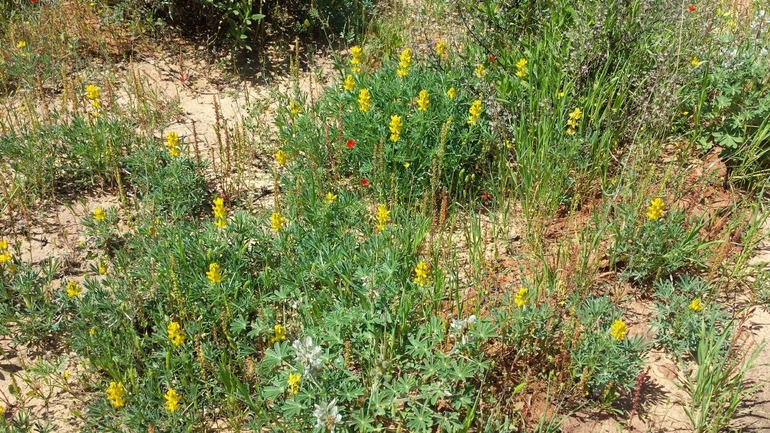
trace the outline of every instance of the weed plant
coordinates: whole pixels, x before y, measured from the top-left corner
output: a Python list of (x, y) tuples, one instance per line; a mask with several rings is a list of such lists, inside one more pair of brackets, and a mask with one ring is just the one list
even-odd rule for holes
[[(338, 65), (336, 78), (319, 99), (295, 90), (278, 99), (273, 203), (251, 213), (240, 209), (239, 197), (208, 182), (195, 137), (181, 137), (164, 128), (169, 118), (147, 104), (138, 79), (126, 105), (118, 105), (107, 84), (103, 93), (81, 83), (63, 85), (65, 106), (22, 121), (9, 115), (1, 137), (6, 205), (21, 213), (64, 191), (117, 190), (121, 200), (116, 207), (95, 209), (84, 218), (83, 263), (22, 262), (19, 240), (0, 238), (0, 324), (17, 345), (58, 341), (78, 355), (86, 370), (78, 379), (89, 392), (83, 430), (199, 431), (225, 423), (232, 431), (446, 431), (557, 430), (566, 415), (587, 404), (618, 412), (617, 401), (638, 389), (648, 346), (640, 332), (629, 332), (630, 320), (613, 284), (599, 280), (599, 271), (630, 282), (631, 295), (644, 295), (654, 280), (656, 343), (700, 367), (684, 384), (692, 403), (687, 411), (696, 429), (727, 426), (748, 389), (742, 381), (757, 352), (742, 361), (738, 327), (725, 322), (706, 279), (674, 275), (702, 270), (709, 263), (706, 222), (678, 209), (671, 180), (683, 166), (677, 157), (664, 161), (660, 142), (670, 138), (672, 112), (681, 108), (664, 88), (689, 89), (703, 78), (691, 59), (698, 15), (678, 7), (650, 8), (650, 2), (510, 2), (458, 3), (477, 40), (458, 52), (440, 38), (425, 46), (402, 44), (375, 51), (368, 45), (353, 46)], [(506, 278), (488, 253), (488, 229), (481, 220), (520, 217), (527, 229), (520, 249), (495, 249), (494, 260), (510, 255)], [(265, 12), (252, 4), (244, 16), (237, 2), (207, 10), (231, 28), (230, 38), (249, 40), (243, 20)], [(440, 233), (462, 219), (452, 211), (468, 209), (465, 261), (451, 233)], [(554, 242), (541, 230), (563, 217), (575, 217), (575, 229)], [(21, 430), (33, 426), (24, 411), (17, 411), (5, 425)], [(541, 395), (560, 412), (530, 413), (533, 399)], [(750, 159), (760, 162), (764, 143), (760, 129), (749, 130), (757, 150)], [(658, 60), (658, 56), (673, 59), (673, 72)], [(322, 9), (306, 12), (323, 23)], [(662, 41), (674, 35), (677, 47)]]

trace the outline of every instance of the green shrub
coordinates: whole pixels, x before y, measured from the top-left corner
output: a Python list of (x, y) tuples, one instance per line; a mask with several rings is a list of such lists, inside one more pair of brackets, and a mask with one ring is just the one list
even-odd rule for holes
[(299, 0), (281, 1), (269, 0), (154, 0), (150, 3), (156, 11), (166, 13), (173, 23), (183, 25), (186, 30), (207, 31), (221, 38), (223, 42), (236, 50), (260, 50), (268, 34), (281, 34), (289, 38), (299, 34), (322, 36), (333, 38), (340, 34), (345, 39), (349, 39), (364, 28), (367, 22), (375, 11), (376, 0), (321, 0), (317, 1)]
[(589, 298), (577, 308), (576, 313), (581, 325), (578, 339), (570, 351), (571, 364), (570, 369), (573, 376), (592, 397), (606, 404), (612, 404), (620, 391), (630, 392), (636, 385), (636, 380), (642, 369), (643, 359), (648, 347), (644, 342), (644, 337), (639, 335), (628, 337), (626, 327), (614, 303), (609, 298)]
[(680, 358), (696, 359), (701, 335), (700, 331), (703, 323), (712, 323), (721, 328), (725, 326), (729, 318), (718, 307), (711, 296), (711, 291), (706, 282), (699, 278), (685, 274), (678, 278), (675, 283), (672, 278), (662, 279), (655, 282), (655, 305), (653, 311), (652, 325), (655, 329), (655, 344), (660, 347)]
[(699, 252), (708, 244), (703, 243), (699, 235), (700, 225), (685, 221), (685, 215), (681, 210), (672, 209), (652, 218), (649, 213), (652, 205), (647, 208), (647, 214), (642, 216), (635, 206), (620, 204), (614, 207), (617, 221), (610, 227), (614, 235), (612, 248), (610, 252), (610, 263), (622, 271), (624, 276), (638, 282), (647, 281), (669, 275), (684, 269), (697, 269), (705, 264)]
[[(351, 72), (347, 67), (342, 80), (326, 91), (320, 101), (311, 107), (300, 95), (286, 104), (277, 121), (284, 144), (282, 151), (292, 164), (324, 169), (330, 181), (344, 180), (350, 185), (364, 184), (380, 197), (395, 197), (407, 205), (437, 197), (443, 187), (451, 197), (473, 196), (483, 181), (494, 176), (493, 158), (498, 149), (488, 143), (491, 137), (484, 81), (467, 77), (471, 71), (454, 68), (435, 54), (422, 55), (410, 53), (406, 77), (398, 75), (401, 60), (385, 59), (381, 67), (373, 67), (375, 60), (366, 58), (362, 73)], [(422, 91), (428, 102), (423, 111), (417, 101)], [(362, 105), (361, 101), (363, 92), (368, 92), (370, 100)], [(479, 115), (473, 117), (469, 111), (476, 103)], [(450, 97), (446, 92), (456, 88), (456, 96)], [(350, 80), (350, 90), (345, 90), (345, 79)]]

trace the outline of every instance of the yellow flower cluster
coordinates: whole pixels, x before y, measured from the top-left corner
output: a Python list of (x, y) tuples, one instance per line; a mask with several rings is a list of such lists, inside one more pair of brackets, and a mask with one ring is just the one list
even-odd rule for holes
[(296, 101), (291, 101), (289, 105), (290, 113), (292, 117), (296, 117), (299, 113), (301, 110), (301, 105)]
[(224, 200), (222, 197), (218, 197), (213, 200), (213, 211), (215, 219), (215, 225), (219, 228), (225, 228), (227, 225), (226, 217), (227, 219), (227, 210), (224, 204)]
[(582, 118), (582, 111), (577, 106), (573, 111), (569, 113), (569, 118), (567, 122), (567, 127), (566, 134), (572, 136), (577, 132), (578, 122), (579, 119)]
[(18, 40), (17, 46), (16, 44), (17, 49), (22, 49), (26, 47), (27, 45), (26, 41), (22, 40), (20, 40), (19, 42)]
[(8, 243), (7, 239), (4, 239), (0, 240), (0, 263), (5, 263), (11, 261), (12, 257), (9, 250), (8, 249)]
[(475, 125), (478, 124), (482, 110), (482, 103), (481, 98), (477, 100), (473, 101), (469, 110), (469, 115), (467, 123), (471, 125)]
[(527, 66), (528, 62), (525, 58), (520, 58), (515, 65), (517, 69), (517, 71), (515, 75), (520, 78), (522, 78), (526, 77), (527, 73)]
[(281, 214), (277, 212), (273, 212), (270, 219), (271, 223), (271, 228), (275, 231), (277, 232), (281, 230), (286, 222), (286, 220)]
[(395, 115), (391, 115), (391, 120), (389, 125), (389, 129), (391, 133), (390, 138), (391, 141), (396, 142), (400, 139), (400, 134), (403, 128), (403, 124), (401, 120), (401, 116)]
[(397, 75), (401, 77), (406, 77), (408, 74), (408, 70), (407, 68), (411, 65), (412, 61), (412, 50), (407, 47), (401, 53), (399, 57), (400, 59), (399, 64), (399, 68), (397, 71)]
[(659, 197), (651, 200), (650, 205), (647, 210), (646, 216), (652, 220), (658, 220), (664, 213), (664, 202)]
[(359, 106), (360, 111), (364, 112), (368, 111), (371, 107), (371, 95), (368, 89), (361, 89), (358, 100)]
[(484, 64), (478, 64), (474, 72), (476, 77), (481, 78), (483, 78), (486, 74), (486, 70), (483, 65)]
[(108, 265), (104, 260), (99, 260), (98, 264), (97, 265), (97, 271), (99, 275), (107, 275)]
[(82, 291), (82, 287), (80, 285), (73, 281), (68, 281), (66, 288), (66, 292), (68, 297), (71, 298), (78, 296), (81, 292)]
[(415, 274), (414, 283), (421, 287), (423, 287), (429, 283), (429, 276), (430, 272), (426, 263), (422, 261), (419, 261), (414, 270)]
[(350, 48), (352, 57), (350, 62), (351, 66), (351, 72), (356, 73), (360, 72), (361, 70), (360, 66), (362, 62), (363, 56), (363, 49), (359, 46), (354, 46)]
[(617, 319), (612, 323), (610, 331), (610, 335), (614, 338), (618, 340), (622, 340), (625, 338), (627, 331), (627, 326), (625, 322), (621, 319)]
[(100, 103), (99, 99), (100, 93), (100, 89), (96, 86), (90, 83), (86, 88), (86, 95), (87, 99), (91, 101), (91, 105), (95, 108), (100, 108)]
[(179, 323), (175, 321), (171, 321), (167, 327), (167, 331), (169, 339), (175, 347), (177, 347), (185, 343), (186, 338), (184, 334), (184, 330)]
[(122, 382), (117, 382), (111, 381), (106, 391), (108, 401), (116, 408), (121, 407), (125, 405), (126, 401), (124, 397), (125, 393), (125, 389)]
[(447, 94), (450, 99), (455, 99), (457, 96), (457, 92), (455, 88), (454, 87), (450, 87), (447, 91)]
[(527, 288), (521, 287), (515, 296), (514, 301), (515, 303), (518, 308), (522, 308), (526, 305), (528, 305), (529, 291)]
[(179, 395), (175, 390), (170, 388), (164, 395), (165, 403), (165, 409), (172, 413), (178, 410), (181, 397)]
[(376, 212), (377, 226), (378, 231), (382, 231), (385, 230), (389, 217), (391, 211), (387, 209), (386, 205), (382, 204), (379, 204)]
[(417, 99), (418, 112), (419, 111), (426, 111), (428, 108), (430, 101), (428, 92), (425, 90), (421, 90)]
[(332, 192), (328, 192), (325, 197), (324, 202), (327, 205), (329, 205), (333, 203), (337, 200), (337, 195), (333, 194)]
[(275, 159), (277, 164), (281, 166), (285, 165), (287, 162), (287, 157), (286, 153), (282, 150), (278, 150), (278, 151), (275, 155)]
[(178, 134), (174, 131), (170, 131), (166, 137), (166, 144), (169, 154), (173, 157), (179, 156), (181, 152), (179, 148), (179, 138)]
[(281, 341), (284, 341), (286, 338), (285, 328), (280, 324), (276, 324), (275, 326), (274, 324), (274, 333), (273, 337), (270, 338), (270, 344)]
[(292, 373), (290, 373), (287, 382), (287, 392), (289, 396), (292, 396), (298, 392), (300, 387), (301, 375)]
[(442, 58), (445, 59), (448, 57), (447, 52), (447, 43), (443, 39), (438, 41), (435, 45), (435, 50), (438, 55)]
[(694, 311), (697, 312), (701, 311), (703, 309), (703, 305), (699, 297), (692, 300), (693, 301), (689, 304), (689, 308)]
[(222, 278), (221, 268), (218, 263), (212, 263), (209, 265), (209, 269), (206, 273), (208, 280), (213, 284), (217, 284), (221, 282)]
[(699, 66), (700, 62), (697, 56), (696, 56), (692, 58), (691, 62), (690, 62), (693, 67), (695, 67)]
[(346, 91), (353, 91), (355, 88), (355, 81), (352, 75), (347, 75), (347, 76), (344, 81), (343, 85), (343, 89)]
[(101, 221), (100, 222), (105, 220), (106, 214), (102, 208), (101, 207), (97, 207), (93, 212), (93, 216), (94, 220), (99, 221)]

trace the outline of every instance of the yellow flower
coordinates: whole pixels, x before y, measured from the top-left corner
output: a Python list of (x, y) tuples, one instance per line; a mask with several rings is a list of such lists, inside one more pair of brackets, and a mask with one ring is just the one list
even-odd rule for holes
[(403, 167), (404, 165), (404, 168), (408, 169), (410, 167), (410, 163), (408, 162), (404, 162)]
[(222, 278), (221, 268), (218, 263), (211, 263), (209, 266), (209, 271), (206, 272), (206, 275), (209, 281), (213, 284), (217, 284), (221, 282)]
[(270, 338), (270, 342), (271, 344), (279, 341), (284, 341), (286, 338), (285, 329), (282, 325), (278, 324), (274, 325), (274, 336)]
[(523, 288), (520, 288), (515, 296), (514, 301), (517, 307), (521, 308), (528, 304), (529, 292), (530, 291), (526, 288), (522, 287)]
[(435, 46), (435, 50), (438, 55), (442, 58), (446, 59), (447, 57), (447, 42), (442, 39), (437, 42)]
[(173, 345), (177, 347), (185, 343), (186, 338), (184, 334), (184, 330), (178, 322), (172, 321), (168, 324), (167, 330), (168, 336)]
[(472, 125), (476, 125), (479, 121), (482, 110), (482, 102), (479, 98), (478, 100), (473, 101), (469, 110), (468, 124)]
[(273, 212), (270, 219), (271, 223), (271, 228), (275, 231), (277, 232), (281, 230), (286, 221), (284, 217), (279, 213), (275, 212)]
[(324, 200), (324, 203), (327, 205), (334, 203), (337, 199), (337, 195), (334, 194), (330, 192), (328, 192)]
[(7, 239), (4, 239), (0, 240), (0, 263), (5, 263), (11, 261), (12, 257), (9, 251), (8, 250), (8, 243)]
[(97, 265), (97, 271), (99, 275), (106, 275), (108, 269), (108, 265), (102, 260), (100, 260)]
[(296, 117), (296, 116), (301, 110), (301, 105), (296, 101), (291, 101), (289, 105), (290, 113), (292, 117)]
[(27, 44), (26, 43), (24, 40), (20, 40), (16, 45), (17, 49), (21, 49), (25, 48)]
[(411, 65), (412, 61), (412, 50), (407, 47), (401, 53), (399, 57), (400, 61), (399, 62), (399, 68), (397, 71), (397, 76), (404, 77), (408, 76), (408, 70), (407, 68)]
[(702, 301), (698, 298), (696, 298), (692, 300), (692, 301), (689, 305), (690, 309), (696, 312), (701, 311), (703, 308)]
[(382, 204), (379, 204), (376, 212), (377, 226), (378, 231), (384, 231), (386, 227), (389, 217), (391, 211), (387, 209), (386, 205)]
[(282, 166), (286, 164), (287, 162), (287, 157), (286, 153), (282, 150), (278, 150), (278, 151), (275, 155), (275, 159), (278, 165)]
[(125, 405), (126, 401), (124, 397), (125, 389), (122, 382), (117, 382), (111, 381), (106, 391), (107, 398), (116, 409)]
[(656, 220), (660, 218), (664, 213), (664, 203), (661, 198), (656, 198), (650, 201), (650, 205), (647, 210), (646, 216), (652, 220)]
[(69, 281), (67, 284), (66, 289), (67, 296), (70, 298), (78, 296), (81, 292), (82, 291), (82, 287), (80, 285), (73, 281)]
[(572, 121), (576, 121), (583, 117), (581, 116), (583, 115), (582, 110), (578, 107), (576, 107), (573, 111), (569, 113), (569, 119)]
[(484, 68), (483, 64), (478, 64), (474, 71), (477, 78), (482, 78), (485, 76), (486, 72), (485, 68)]
[(389, 127), (391, 133), (390, 137), (391, 141), (395, 142), (400, 139), (400, 134), (402, 130), (403, 126), (400, 116), (396, 115), (391, 115), (391, 121)]
[(557, 97), (559, 98), (563, 98), (565, 96), (565, 92), (561, 91), (562, 92), (558, 92)]
[(528, 62), (525, 58), (520, 58), (515, 65), (517, 69), (516, 75), (520, 78), (526, 77), (527, 73), (526, 69), (527, 67)]
[(347, 75), (347, 77), (345, 78), (343, 86), (344, 90), (349, 91), (353, 91), (355, 88), (355, 81), (352, 75)]
[(427, 91), (425, 90), (421, 90), (417, 99), (418, 111), (426, 111), (429, 105), (429, 95)]
[(690, 63), (691, 63), (692, 66), (697, 67), (700, 63), (698, 57), (693, 57)]
[(289, 396), (296, 394), (299, 390), (300, 387), (301, 375), (292, 373), (290, 373), (287, 382), (287, 392)]
[(89, 333), (90, 336), (94, 336), (96, 333), (96, 328), (92, 328), (94, 327), (90, 328)]
[(165, 409), (172, 413), (178, 410), (179, 405), (180, 397), (176, 391), (170, 388), (164, 395), (165, 403)]
[(66, 382), (69, 379), (70, 375), (69, 371), (67, 371), (65, 370), (62, 374), (63, 377)]
[(100, 89), (96, 86), (92, 84), (89, 84), (86, 88), (86, 95), (87, 99), (91, 100), (95, 100), (99, 98), (99, 91)]
[(166, 145), (168, 149), (170, 155), (174, 157), (178, 156), (182, 152), (179, 148), (179, 138), (178, 134), (174, 131), (170, 131), (166, 137)]
[(222, 229), (227, 227), (227, 209), (225, 206), (225, 201), (222, 197), (218, 197), (213, 200), (214, 220), (214, 225)]
[(429, 276), (430, 272), (426, 263), (422, 261), (419, 261), (414, 270), (415, 274), (414, 283), (422, 287), (429, 283)]
[(361, 68), (359, 67), (362, 62), (363, 54), (363, 49), (359, 46), (354, 46), (350, 48), (352, 57), (350, 62), (352, 66), (350, 71), (354, 73), (360, 72)]
[(94, 220), (99, 221), (104, 221), (106, 216), (105, 212), (104, 211), (101, 207), (97, 207), (93, 212), (93, 216)]
[(213, 200), (213, 211), (215, 219), (225, 219), (227, 216), (227, 210), (224, 204), (224, 200), (222, 197), (218, 197)]
[(455, 99), (457, 95), (457, 92), (455, 88), (454, 87), (450, 87), (447, 92), (448, 97), (451, 99)]
[(611, 326), (610, 335), (618, 340), (622, 340), (625, 338), (627, 331), (627, 326), (625, 322), (621, 319), (616, 319)]
[(408, 47), (401, 52), (401, 53), (399, 57), (400, 58), (399, 65), (400, 68), (407, 68), (411, 65), (412, 61), (412, 50)]
[(569, 113), (569, 117), (567, 123), (568, 127), (567, 128), (566, 133), (571, 136), (577, 132), (578, 122), (579, 119), (582, 118), (583, 114), (580, 108), (576, 107), (573, 111)]
[(358, 100), (359, 106), (360, 111), (365, 112), (369, 110), (371, 106), (371, 97), (370, 93), (368, 89), (361, 89)]

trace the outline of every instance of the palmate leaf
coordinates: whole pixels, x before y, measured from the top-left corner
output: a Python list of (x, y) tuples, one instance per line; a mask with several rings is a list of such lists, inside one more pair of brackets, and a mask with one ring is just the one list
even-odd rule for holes
[(733, 149), (738, 147), (739, 143), (743, 142), (743, 138), (739, 137), (735, 137), (731, 135), (726, 133), (714, 132), (713, 135), (716, 141), (722, 146), (726, 148)]

